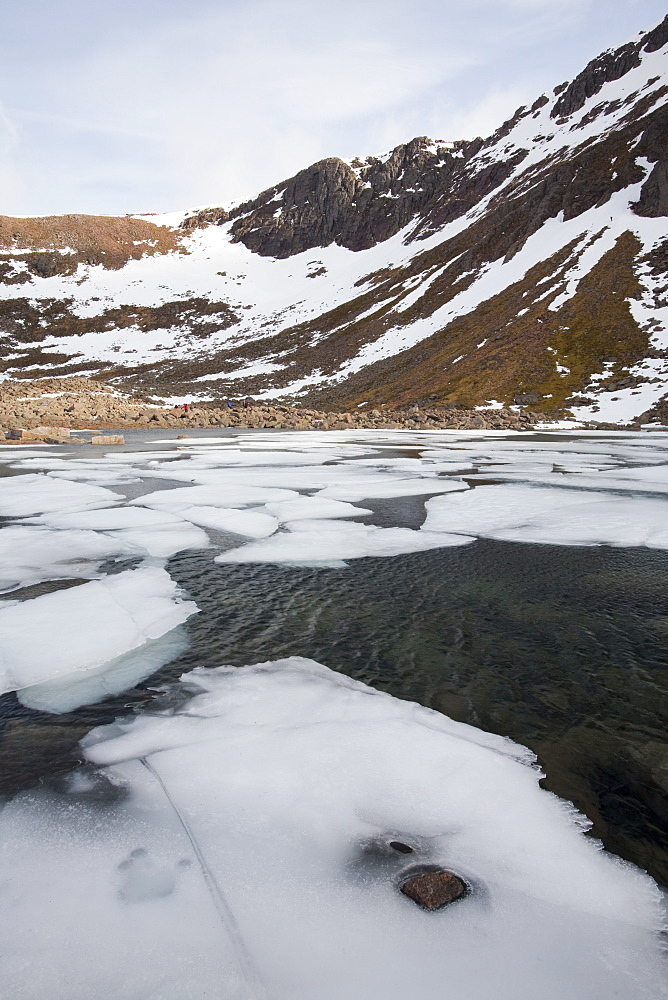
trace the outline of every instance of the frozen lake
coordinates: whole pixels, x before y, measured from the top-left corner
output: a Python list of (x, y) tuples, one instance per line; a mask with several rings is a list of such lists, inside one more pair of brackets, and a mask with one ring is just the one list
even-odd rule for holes
[[(585, 812), (607, 848), (668, 884), (665, 711), (668, 682), (668, 433), (274, 432), (177, 437), (133, 432), (121, 448), (18, 446), (0, 450), (0, 577), (1, 789), (7, 797), (0, 828), (5, 846), (0, 904), (9, 927), (4, 969), (16, 998), (58, 997), (58, 968), (73, 970), (62, 998), (257, 996), (304, 998), (440, 997), (445, 967), (453, 985), (471, 997), (658, 997), (661, 989), (653, 932), (658, 920), (651, 881), (597, 849), (580, 818), (538, 787), (529, 747), (547, 776), (540, 783)], [(448, 866), (468, 883), (470, 894), (435, 914), (425, 914), (395, 891), (410, 866)], [(392, 836), (412, 846), (409, 862), (387, 848)], [(485, 964), (474, 959), (480, 934), (490, 945)], [(38, 963), (25, 943), (27, 933), (39, 935)], [(74, 962), (67, 935), (81, 942)]]

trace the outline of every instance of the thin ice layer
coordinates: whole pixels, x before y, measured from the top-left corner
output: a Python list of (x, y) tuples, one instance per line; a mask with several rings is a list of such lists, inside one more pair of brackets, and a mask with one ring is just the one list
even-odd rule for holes
[[(199, 485), (151, 492), (129, 502), (133, 504), (176, 511), (180, 509), (178, 505), (192, 506), (199, 505), (226, 508), (232, 508), (283, 500), (294, 499), (298, 494), (288, 489), (231, 483), (224, 474), (218, 473), (215, 475), (215, 485)], [(275, 477), (280, 479), (280, 473), (275, 473)]]
[(59, 529), (87, 529), (101, 531), (110, 531), (119, 529), (153, 527), (157, 525), (182, 524), (183, 520), (180, 516), (164, 511), (134, 507), (118, 507), (93, 510), (83, 510), (72, 512), (59, 512), (42, 515), (37, 522)]
[(173, 523), (142, 527), (121, 529), (112, 533), (113, 538), (120, 537), (128, 543), (133, 545), (150, 556), (162, 559), (166, 559), (182, 551), (189, 549), (200, 549), (207, 548), (210, 543), (207, 535), (202, 529), (182, 519), (179, 523)]
[(325, 499), (319, 496), (313, 497), (301, 497), (297, 499), (270, 503), (266, 505), (266, 509), (282, 523), (304, 519), (354, 517), (370, 514), (370, 510), (343, 501)]
[[(59, 796), (45, 791), (19, 795), (0, 813), (0, 832), (5, 848), (0, 861), (7, 917), (0, 971), (9, 994), (17, 1000), (208, 1000), (213, 997), (284, 1000), (443, 1000), (444, 995), (475, 1000), (658, 1000), (665, 995), (656, 887), (644, 873), (607, 855), (582, 832), (586, 825), (570, 806), (540, 788), (530, 752), (502, 739), (362, 685), (311, 661), (295, 658), (238, 669), (197, 670), (185, 677), (186, 690), (196, 695), (178, 710), (146, 715), (97, 731), (88, 742), (87, 757), (102, 770), (75, 773)], [(437, 912), (425, 913), (397, 890), (403, 878), (424, 864), (455, 871), (471, 886), (467, 897)], [(412, 850), (408, 855), (392, 848), (397, 840)]]
[(376, 478), (366, 482), (344, 481), (340, 484), (329, 486), (321, 491), (318, 495), (323, 498), (345, 501), (362, 501), (367, 499), (425, 495), (469, 490), (468, 484), (455, 478), (445, 478), (427, 477), (416, 479), (394, 479), (379, 473)]
[(162, 635), (180, 624), (198, 610), (195, 603), (180, 600), (177, 586), (165, 571), (156, 567), (143, 567), (69, 589), (49, 594), (0, 610), (0, 692), (14, 690), (95, 668)]

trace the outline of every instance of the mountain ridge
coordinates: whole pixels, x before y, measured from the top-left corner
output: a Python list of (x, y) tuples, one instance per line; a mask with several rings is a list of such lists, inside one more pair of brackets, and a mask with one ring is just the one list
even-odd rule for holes
[(242, 396), (294, 399), (327, 408), (420, 403), (528, 406), (544, 414), (603, 420), (664, 419), (668, 381), (668, 231), (668, 17), (650, 31), (593, 59), (575, 78), (518, 110), (488, 138), (442, 143), (420, 136), (380, 157), (347, 162), (330, 156), (239, 205), (157, 216), (0, 219), (0, 335), (5, 376), (40, 377), (76, 374), (99, 376), (127, 390), (166, 398)]

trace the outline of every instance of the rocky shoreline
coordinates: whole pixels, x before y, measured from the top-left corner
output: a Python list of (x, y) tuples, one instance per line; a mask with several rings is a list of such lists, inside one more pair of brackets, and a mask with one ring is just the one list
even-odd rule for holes
[[(96, 435), (102, 430), (137, 428), (176, 428), (181, 429), (212, 428), (322, 430), (385, 429), (530, 430), (545, 417), (525, 410), (501, 409), (469, 409), (455, 405), (436, 407), (411, 405), (400, 408), (384, 407), (346, 412), (316, 410), (296, 405), (236, 400), (231, 407), (221, 402), (196, 402), (172, 407), (122, 395), (112, 386), (89, 378), (73, 377), (32, 381), (20, 380), (4, 381), (0, 387), (0, 425), (6, 444), (28, 440), (50, 440), (67, 439), (67, 430), (89, 430)], [(17, 433), (20, 428), (34, 433), (21, 435)], [(605, 428), (606, 425), (592, 423), (592, 427)]]

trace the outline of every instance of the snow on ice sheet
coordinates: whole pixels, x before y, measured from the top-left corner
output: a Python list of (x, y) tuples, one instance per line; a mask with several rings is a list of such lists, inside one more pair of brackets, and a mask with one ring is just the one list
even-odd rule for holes
[[(475, 1000), (659, 1000), (666, 995), (659, 936), (658, 889), (645, 873), (602, 852), (597, 842), (582, 835), (587, 823), (568, 804), (540, 788), (530, 753), (515, 744), (367, 687), (312, 661), (296, 658), (247, 667), (197, 670), (185, 676), (185, 690), (195, 695), (180, 708), (137, 717), (93, 732), (84, 749), (91, 764), (72, 774), (58, 792), (41, 790), (18, 794), (0, 814), (2, 889), (6, 916), (0, 974), (12, 1000), (204, 1000), (208, 998), (292, 1000), (442, 1000), (444, 994)], [(424, 912), (397, 890), (403, 878), (425, 864), (457, 872), (471, 886), (468, 896), (434, 913)], [(413, 849), (401, 854), (390, 845), (398, 840)]]
[(336, 566), (345, 565), (345, 560), (371, 556), (386, 557), (444, 547), (464, 545), (475, 540), (462, 534), (450, 534), (443, 532), (419, 531), (400, 527), (382, 528), (354, 522), (320, 519), (308, 520), (291, 520), (288, 524), (289, 531), (281, 532), (264, 541), (254, 542), (225, 552), (215, 557), (217, 563), (247, 563), (262, 562)]
[(0, 479), (0, 515), (9, 516), (22, 516), (68, 509), (105, 506), (123, 497), (103, 487), (53, 479), (41, 474), (28, 474)]
[(370, 510), (343, 501), (325, 499), (319, 496), (313, 497), (301, 497), (297, 499), (270, 503), (266, 504), (266, 509), (282, 523), (297, 520), (323, 518), (329, 519), (354, 517), (372, 514)]
[(177, 586), (162, 568), (146, 566), (75, 587), (41, 596), (0, 610), (0, 692), (15, 690), (98, 667), (170, 631), (198, 610), (195, 603), (180, 600)]
[(128, 541), (120, 538), (114, 538), (86, 530), (54, 531), (46, 527), (36, 526), (9, 525), (0, 530), (0, 592), (33, 585), (45, 581), (79, 578), (91, 579), (97, 576), (100, 565), (105, 560), (136, 555), (138, 550)]
[(298, 494), (293, 490), (232, 483), (224, 474), (218, 473), (215, 477), (215, 485), (199, 485), (152, 492), (130, 501), (134, 505), (177, 510), (179, 505), (185, 506), (200, 505), (224, 508), (232, 508), (296, 498)]
[(150, 556), (160, 559), (167, 559), (179, 552), (189, 549), (203, 549), (209, 547), (209, 538), (203, 530), (186, 520), (181, 520), (180, 524), (170, 524), (121, 529), (113, 533), (113, 537), (118, 537), (142, 550)]
[(222, 508), (202, 505), (187, 507), (180, 511), (182, 517), (198, 525), (215, 530), (229, 532), (253, 538), (263, 538), (272, 534), (279, 527), (277, 518), (262, 510), (242, 510)]
[(479, 486), (468, 494), (433, 498), (426, 503), (428, 513), (422, 529), (429, 531), (464, 532), (478, 536), (510, 541), (568, 545), (644, 546), (662, 549), (668, 548), (668, 500), (636, 497), (607, 496), (601, 493), (518, 485)]
[(377, 477), (365, 480), (361, 477), (357, 480), (344, 481), (339, 485), (328, 486), (317, 495), (324, 498), (346, 501), (362, 501), (366, 499), (412, 496), (468, 490), (468, 484), (460, 480), (452, 479), (426, 477), (418, 479), (395, 479), (378, 474)]
[(47, 514), (33, 520), (54, 528), (65, 529), (88, 529), (100, 531), (110, 531), (118, 529), (152, 527), (157, 525), (182, 524), (183, 520), (180, 516), (164, 511), (135, 507), (119, 507)]
[(120, 550), (124, 547), (133, 554), (145, 554), (159, 558), (168, 558), (185, 549), (207, 548), (209, 544), (208, 535), (190, 523), (191, 519), (162, 510), (155, 510), (138, 507), (116, 507), (99, 510), (87, 510), (43, 515), (33, 521), (63, 530), (63, 537), (72, 533), (66, 529), (87, 528), (110, 533), (108, 537), (116, 540)]

